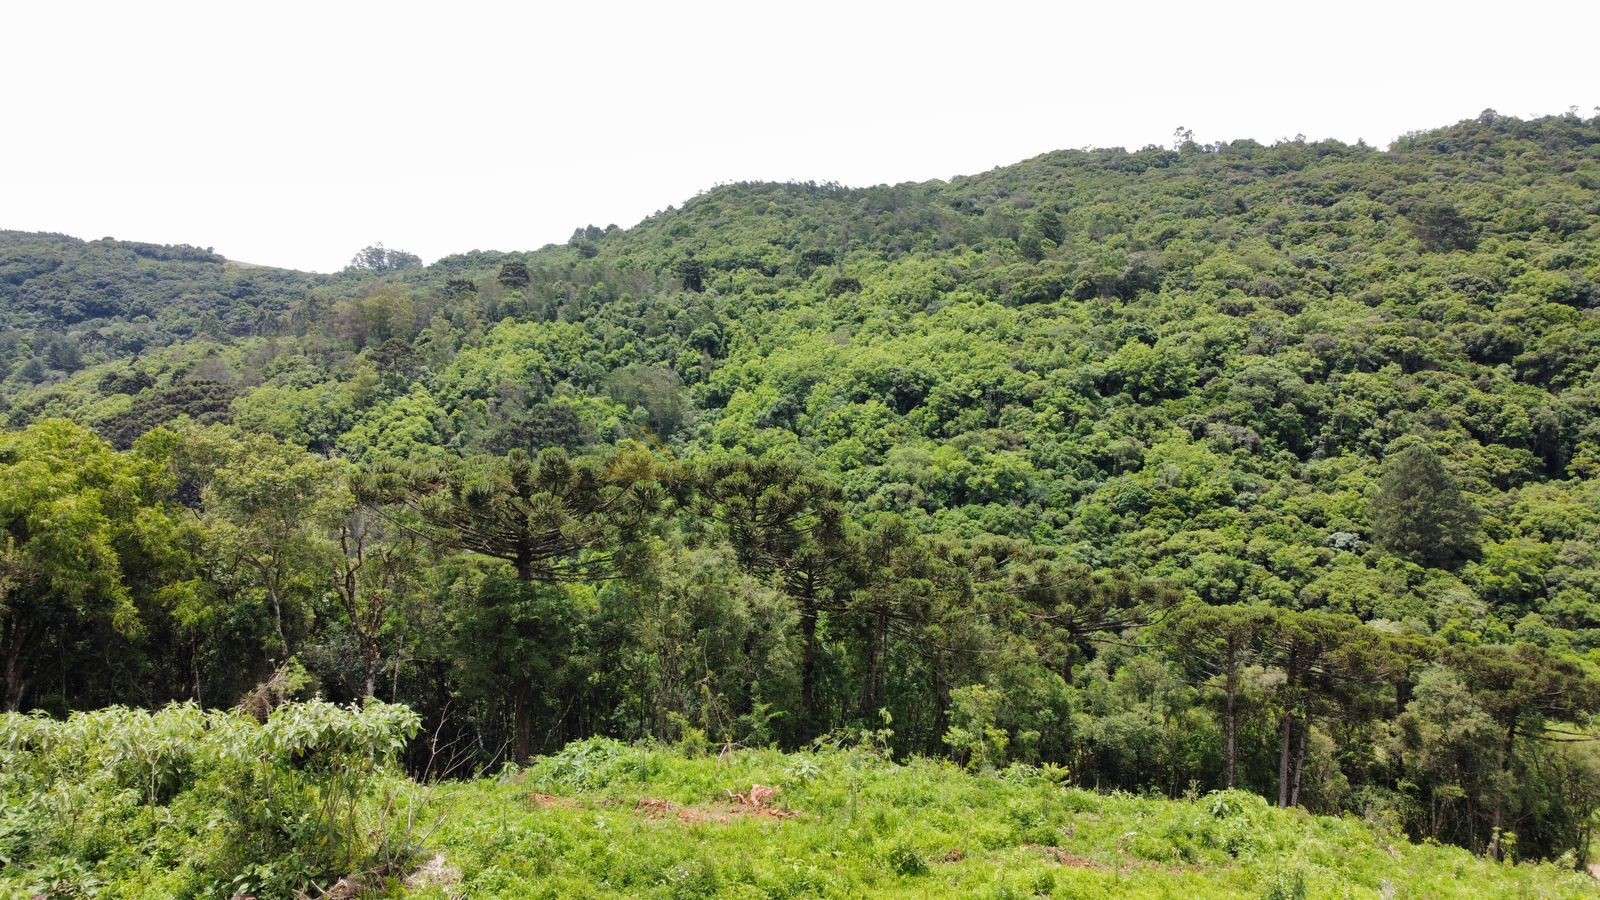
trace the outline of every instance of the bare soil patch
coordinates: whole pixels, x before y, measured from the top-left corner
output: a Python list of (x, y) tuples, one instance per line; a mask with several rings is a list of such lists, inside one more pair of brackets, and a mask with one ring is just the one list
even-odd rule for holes
[(753, 818), (780, 821), (796, 818), (800, 813), (778, 807), (775, 800), (781, 789), (762, 785), (753, 785), (748, 792), (725, 791), (729, 802), (721, 804), (676, 805), (662, 798), (642, 797), (635, 803), (634, 810), (652, 820), (674, 819), (683, 824), (728, 824), (739, 820)]

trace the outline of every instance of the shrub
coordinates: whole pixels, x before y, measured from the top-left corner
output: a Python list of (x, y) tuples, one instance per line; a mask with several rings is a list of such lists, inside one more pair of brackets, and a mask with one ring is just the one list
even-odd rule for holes
[(373, 702), (363, 707), (340, 707), (318, 700), (281, 705), (263, 724), (238, 711), (205, 711), (192, 704), (172, 705), (155, 712), (114, 707), (55, 720), (40, 715), (0, 714), (0, 895), (70, 895), (114, 884), (124, 893), (192, 895), (214, 893), (283, 896), (371, 868), (378, 859), (393, 856), (381, 828), (370, 828), (365, 810), (381, 775), (420, 726), (418, 716), (406, 707)]
[(965, 760), (968, 767), (974, 771), (994, 767), (1005, 761), (1009, 735), (995, 724), (1003, 696), (998, 690), (979, 684), (952, 690), (949, 716), (952, 724), (942, 740), (957, 757)]
[(917, 851), (915, 847), (906, 842), (901, 842), (896, 844), (888, 851), (887, 860), (890, 869), (901, 876), (919, 876), (925, 874), (928, 870), (927, 863)]

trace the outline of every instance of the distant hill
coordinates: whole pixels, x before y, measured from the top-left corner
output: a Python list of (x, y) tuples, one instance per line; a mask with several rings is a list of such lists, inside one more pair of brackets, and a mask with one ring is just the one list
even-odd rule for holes
[(10, 365), (23, 383), (49, 379), (53, 373), (71, 372), (98, 361), (131, 357), (149, 348), (203, 335), (218, 338), (250, 335), (270, 315), (284, 311), (329, 278), (303, 273), (230, 263), (212, 251), (184, 245), (172, 246), (112, 240), (84, 241), (62, 235), (0, 231), (0, 364)]
[[(533, 439), (547, 407), (568, 409), (585, 441), (644, 434), (685, 447), (791, 448), (844, 475), (861, 504), (927, 517), (927, 527), (1102, 543), (1100, 533), (1148, 533), (1159, 546), (1177, 525), (1234, 528), (1291, 483), (1321, 494), (1335, 459), (1375, 460), (1394, 439), (1414, 432), (1443, 449), (1474, 489), (1491, 495), (1600, 466), (1592, 372), (1600, 365), (1600, 259), (1597, 255), (1600, 127), (1575, 115), (1524, 121), (1490, 114), (1402, 139), (1387, 151), (1329, 141), (1057, 152), (967, 178), (859, 189), (810, 184), (736, 184), (715, 189), (629, 229), (579, 228), (568, 243), (527, 253), (464, 253), (423, 268), (326, 276), (227, 265), (208, 250), (0, 233), (0, 317), (14, 423), (48, 412), (162, 421), (173, 380), (211, 381), (238, 395), (226, 416), (319, 449), (358, 456), (506, 446)], [(1213, 574), (1208, 593), (1292, 597), (1306, 587), (1308, 571), (1279, 574), (1254, 567)], [(1141, 547), (1130, 554), (1085, 549), (1085, 556), (1191, 570), (1200, 547)], [(360, 436), (399, 415), (416, 420), (410, 445), (367, 447)], [(1299, 540), (1364, 526), (1351, 511), (1303, 517)]]

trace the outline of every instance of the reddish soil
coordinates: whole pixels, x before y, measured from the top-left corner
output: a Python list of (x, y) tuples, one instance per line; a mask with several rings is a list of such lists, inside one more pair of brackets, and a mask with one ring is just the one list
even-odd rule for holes
[(652, 820), (672, 818), (683, 824), (728, 824), (741, 819), (755, 818), (780, 821), (798, 817), (799, 813), (777, 807), (774, 802), (781, 789), (754, 784), (749, 792), (726, 792), (730, 802), (723, 804), (703, 804), (679, 806), (660, 798), (644, 797), (639, 799), (634, 806), (635, 811)]
[(1060, 847), (1036, 845), (1025, 845), (1023, 849), (1041, 853), (1045, 857), (1063, 865), (1076, 868), (1097, 869), (1108, 869), (1109, 867), (1100, 863), (1076, 855)]
[(528, 796), (529, 802), (541, 808), (562, 808), (571, 809), (582, 808), (584, 805), (574, 799), (545, 794), (535, 793)]

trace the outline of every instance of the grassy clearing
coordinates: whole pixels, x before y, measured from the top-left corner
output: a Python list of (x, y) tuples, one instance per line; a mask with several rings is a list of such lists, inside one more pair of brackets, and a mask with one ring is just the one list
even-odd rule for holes
[(1025, 768), (973, 776), (945, 762), (921, 760), (898, 766), (865, 751), (787, 754), (753, 750), (691, 759), (674, 750), (639, 748), (595, 739), (496, 779), (440, 786), (431, 799), (432, 813), (444, 819), (428, 843), (443, 854), (429, 877), (414, 880), (409, 895), (429, 897), (932, 897), (1359, 897), (1595, 897), (1592, 879), (1547, 865), (1495, 866), (1456, 848), (1413, 845), (1354, 820), (1273, 809), (1255, 795), (1229, 791), (1177, 801), (1095, 793), (1059, 786), (1047, 774)]

